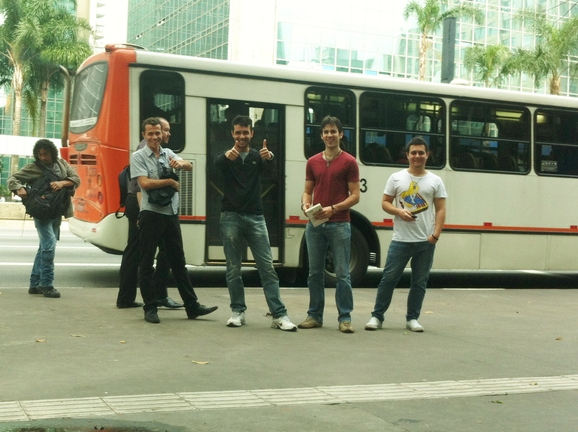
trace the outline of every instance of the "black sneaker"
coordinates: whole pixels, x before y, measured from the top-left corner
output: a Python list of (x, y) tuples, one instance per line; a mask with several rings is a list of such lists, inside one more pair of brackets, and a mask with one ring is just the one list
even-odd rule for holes
[(41, 286), (37, 286), (37, 290), (46, 297), (51, 298), (59, 298), (62, 296), (61, 295), (54, 287), (50, 286), (45, 287)]
[(190, 310), (187, 311), (187, 315), (189, 319), (196, 319), (197, 317), (206, 315), (211, 313), (217, 310), (218, 306), (207, 307), (204, 305), (198, 304), (198, 305)]
[(38, 287), (30, 287), (28, 291), (29, 294), (42, 294), (38, 289)]

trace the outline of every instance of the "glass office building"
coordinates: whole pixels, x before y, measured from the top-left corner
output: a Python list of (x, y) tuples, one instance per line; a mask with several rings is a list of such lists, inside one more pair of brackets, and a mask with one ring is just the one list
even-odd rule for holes
[[(289, 65), (297, 67), (316, 68), (330, 71), (392, 76), (417, 79), (419, 66), (419, 46), (420, 36), (415, 19), (404, 20), (403, 13), (406, 2), (372, 0), (129, 0), (128, 41), (150, 49), (187, 55), (244, 61), (253, 63)], [(466, 48), (476, 45), (504, 45), (511, 49), (534, 47), (536, 35), (516, 17), (522, 10), (531, 11), (541, 8), (554, 24), (578, 15), (577, 1), (564, 0), (449, 0), (450, 7), (462, 4), (474, 5), (481, 10), (485, 19), (483, 25), (476, 25), (470, 20), (457, 20), (456, 31), (455, 76), (478, 85), (473, 74), (464, 68), (463, 61)], [(441, 73), (442, 33), (441, 27), (430, 40), (431, 46), (428, 52), (425, 80), (440, 82)], [(531, 76), (521, 76), (509, 78), (501, 87), (516, 90), (547, 93), (548, 89), (546, 80), (537, 89)], [(578, 78), (572, 78), (567, 67), (561, 78), (561, 95), (578, 96)], [(568, 60), (568, 66), (578, 63), (578, 52)]]
[(229, 32), (229, 0), (129, 0), (129, 12), (127, 41), (145, 47), (150, 50), (193, 56), (221, 59), (227, 59)]
[[(64, 104), (62, 94), (49, 89), (49, 93), (46, 106), (47, 110), (46, 114), (45, 135), (48, 138), (60, 138), (62, 131), (62, 121), (64, 110)], [(12, 135), (12, 120), (14, 104), (14, 97), (6, 87), (0, 91), (0, 135)], [(29, 115), (23, 104), (20, 136), (35, 136), (38, 132), (35, 128), (32, 119)]]
[[(415, 18), (404, 19), (403, 14), (406, 2), (386, 2), (377, 0), (339, 1), (278, 0), (276, 14), (277, 30), (277, 44), (276, 57), (277, 63), (307, 66), (352, 73), (379, 74), (405, 78), (418, 79), (420, 34)], [(467, 4), (477, 7), (484, 15), (484, 23), (476, 26), (471, 19), (458, 19), (456, 25), (455, 66), (454, 78), (464, 79), (477, 85), (475, 75), (463, 66), (466, 49), (475, 45), (502, 45), (511, 49), (535, 47), (535, 35), (518, 17), (521, 11), (545, 10), (550, 21), (559, 22), (578, 15), (577, 1), (529, 0), (481, 0), (469, 1), (449, 0), (450, 7)], [(426, 66), (426, 80), (439, 82), (441, 78), (442, 28), (440, 28), (430, 40)], [(549, 92), (547, 82), (536, 88), (532, 76), (519, 76), (510, 78), (503, 84), (503, 88), (533, 92)], [(578, 77), (571, 79), (569, 69), (562, 73), (561, 94), (578, 96)], [(578, 63), (578, 52), (569, 60), (568, 65)], [(308, 14), (299, 13), (306, 9), (310, 10)]]

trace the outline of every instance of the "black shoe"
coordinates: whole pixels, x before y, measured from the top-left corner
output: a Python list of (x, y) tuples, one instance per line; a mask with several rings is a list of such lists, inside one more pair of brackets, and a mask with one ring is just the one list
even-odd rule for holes
[(143, 303), (142, 303), (134, 301), (131, 303), (125, 304), (121, 304), (117, 303), (117, 308), (135, 308), (142, 307), (143, 305)]
[(144, 312), (144, 320), (150, 323), (160, 323), (160, 320), (156, 311), (152, 310), (148, 310)]
[(30, 287), (28, 291), (29, 294), (42, 294), (38, 289), (37, 287)]
[(38, 285), (37, 290), (46, 297), (51, 298), (59, 298), (62, 296), (61, 295), (54, 287), (50, 286), (42, 287), (44, 286), (39, 286)]
[(161, 307), (165, 307), (171, 309), (175, 309), (184, 307), (184, 304), (176, 302), (169, 297), (165, 297), (167, 298), (161, 300), (157, 300), (157, 306)]
[(207, 315), (217, 310), (218, 306), (207, 307), (203, 305), (199, 304), (198, 305), (189, 311), (187, 311), (187, 315), (189, 319), (195, 319), (200, 316)]

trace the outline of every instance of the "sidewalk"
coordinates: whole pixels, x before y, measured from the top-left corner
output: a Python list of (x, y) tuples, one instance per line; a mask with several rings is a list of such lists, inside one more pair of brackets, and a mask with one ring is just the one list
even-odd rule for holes
[[(116, 289), (63, 288), (61, 300), (29, 295), (24, 288), (3, 288), (0, 294), (0, 432), (29, 427), (74, 431), (127, 427), (126, 431), (400, 431), (574, 431), (578, 422), (578, 335), (578, 290), (453, 290), (433, 289), (428, 292), (420, 320), (426, 332), (416, 334), (405, 330), (404, 313), (407, 289), (398, 289), (382, 331), (363, 331), (373, 305), (375, 289), (355, 289), (354, 335), (338, 332), (333, 289), (327, 289), (324, 328), (288, 333), (271, 329), (261, 289), (247, 289), (247, 326), (231, 329), (224, 325), (230, 314), (226, 288), (195, 288), (205, 305), (219, 305), (218, 312), (193, 321), (185, 319), (185, 311), (159, 310), (160, 325), (146, 324), (141, 309), (115, 309)], [(282, 297), (295, 324), (305, 319), (308, 302), (307, 289), (282, 289)], [(169, 294), (178, 300), (176, 289)]]

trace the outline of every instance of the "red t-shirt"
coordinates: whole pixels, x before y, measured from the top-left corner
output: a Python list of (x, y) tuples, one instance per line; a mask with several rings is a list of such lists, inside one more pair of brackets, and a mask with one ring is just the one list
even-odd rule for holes
[[(314, 155), (307, 161), (306, 170), (306, 180), (315, 182), (312, 205), (319, 203), (324, 207), (339, 204), (349, 197), (349, 193), (348, 182), (359, 182), (359, 169), (356, 159), (348, 153), (342, 151), (339, 155), (328, 164), (323, 158), (323, 154), (321, 153)], [(350, 214), (349, 209), (345, 211), (338, 211), (330, 218), (329, 222), (346, 222), (350, 221)]]

